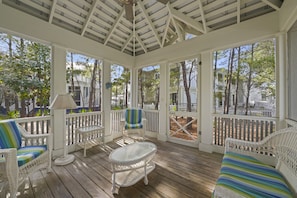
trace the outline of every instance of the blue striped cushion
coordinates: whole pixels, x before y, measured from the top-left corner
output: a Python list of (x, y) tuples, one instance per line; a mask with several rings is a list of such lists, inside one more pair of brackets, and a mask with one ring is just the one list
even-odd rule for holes
[(126, 122), (125, 129), (131, 129), (142, 128), (143, 126), (141, 122), (142, 120), (142, 110), (140, 109), (127, 109), (125, 113), (125, 118)]
[(262, 163), (256, 159), (252, 157), (234, 153), (230, 152), (226, 152), (224, 156), (221, 169), (220, 175), (217, 181), (217, 186), (221, 186), (226, 188), (239, 194), (245, 197), (267, 197), (280, 198), (293, 197), (292, 193), (285, 181), (285, 178), (273, 167)]
[(0, 122), (0, 148), (4, 149), (5, 148), (20, 148), (21, 144), (21, 136), (15, 121), (6, 121), (4, 122)]
[(46, 145), (42, 145), (40, 146), (31, 146), (21, 147), (21, 148), (17, 150), (17, 156), (18, 166), (21, 166), (31, 161), (39, 156), (47, 150), (47, 146)]

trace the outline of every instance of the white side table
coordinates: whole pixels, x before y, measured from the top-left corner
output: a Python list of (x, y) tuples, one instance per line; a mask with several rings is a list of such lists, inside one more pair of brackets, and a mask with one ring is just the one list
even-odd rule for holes
[(157, 150), (157, 148), (155, 144), (148, 142), (137, 142), (132, 144), (118, 148), (111, 152), (109, 156), (109, 159), (112, 165), (112, 194), (118, 193), (116, 191), (116, 187), (125, 187), (133, 185), (141, 179), (143, 178), (146, 186), (148, 183), (147, 173), (148, 174), (155, 169), (155, 164), (152, 160)]
[[(99, 144), (103, 144), (103, 147), (105, 147), (105, 142), (104, 137), (105, 135), (103, 126), (91, 125), (93, 126), (89, 126), (81, 127), (76, 129), (77, 135), (81, 135), (82, 137), (82, 142), (76, 144), (84, 149), (84, 157), (86, 157), (86, 149), (88, 149), (94, 146)], [(77, 139), (78, 141), (78, 138)]]

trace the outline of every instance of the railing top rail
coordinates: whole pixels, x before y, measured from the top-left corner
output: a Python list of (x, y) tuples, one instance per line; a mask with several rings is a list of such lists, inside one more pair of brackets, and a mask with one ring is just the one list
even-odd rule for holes
[(96, 112), (91, 112), (77, 113), (71, 113), (66, 115), (67, 118), (71, 118), (76, 117), (83, 116), (98, 115), (102, 114), (104, 112), (100, 111), (94, 111)]
[(275, 117), (260, 117), (256, 116), (242, 115), (237, 115), (221, 114), (212, 114), (213, 117), (229, 118), (243, 119), (246, 120), (262, 120), (275, 121), (279, 118)]
[(49, 120), (52, 118), (49, 116), (37, 116), (35, 117), (31, 117), (19, 118), (15, 119), (17, 123), (21, 123), (35, 121), (42, 121)]

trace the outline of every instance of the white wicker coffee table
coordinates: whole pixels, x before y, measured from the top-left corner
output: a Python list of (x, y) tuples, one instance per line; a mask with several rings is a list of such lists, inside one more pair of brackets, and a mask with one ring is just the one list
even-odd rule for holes
[(154, 170), (155, 166), (154, 162), (152, 160), (157, 150), (157, 148), (155, 144), (148, 142), (138, 142), (122, 147), (116, 149), (110, 153), (109, 158), (112, 165), (112, 172), (113, 170), (112, 179), (112, 193), (117, 195), (117, 187), (125, 187), (133, 185), (139, 181), (140, 179), (144, 178), (145, 185), (149, 184), (148, 183), (147, 174)]

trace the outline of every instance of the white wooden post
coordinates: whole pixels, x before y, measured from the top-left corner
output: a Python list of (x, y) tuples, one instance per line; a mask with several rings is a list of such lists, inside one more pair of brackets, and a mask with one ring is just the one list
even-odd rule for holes
[(276, 68), (275, 66), (276, 72), (276, 117), (278, 117), (279, 118), (277, 124), (276, 122), (276, 126), (277, 130), (286, 127), (286, 121), (285, 121), (287, 114), (286, 110), (287, 98), (286, 99), (287, 94), (286, 94), (288, 90), (287, 91), (286, 75), (287, 69), (286, 65), (287, 61), (286, 51), (287, 47), (286, 43), (287, 37), (285, 33), (283, 33), (277, 37), (276, 48)]
[(164, 62), (160, 64), (160, 102), (159, 107), (160, 105), (159, 114), (159, 133), (157, 139), (163, 141), (167, 141), (168, 120), (168, 96), (169, 92), (167, 88), (169, 87), (168, 84), (169, 75), (167, 63)]
[(213, 152), (212, 143), (213, 124), (212, 115), (212, 109), (213, 102), (212, 98), (213, 82), (212, 56), (212, 52), (205, 52), (201, 54), (201, 72), (200, 85), (201, 89), (200, 94), (201, 92), (200, 99), (200, 116), (201, 141), (199, 145), (199, 150), (207, 152)]
[(102, 82), (103, 86), (102, 89), (102, 98), (101, 110), (103, 113), (103, 122), (105, 133), (105, 142), (108, 142), (113, 140), (111, 129), (111, 86), (109, 89), (106, 85), (109, 83), (111, 83), (111, 62), (107, 61), (108, 60), (103, 60), (103, 69)]
[[(62, 47), (53, 44), (52, 49), (52, 56), (51, 79), (51, 102), (52, 102), (56, 95), (66, 93), (66, 49)], [(53, 157), (55, 158), (59, 156), (63, 155), (64, 147), (65, 142), (63, 141), (64, 139), (66, 129), (65, 127), (66, 115), (66, 111), (64, 110), (51, 110), (51, 130), (53, 134)]]
[(130, 71), (130, 89), (131, 87), (130, 96), (131, 96), (130, 99), (130, 105), (127, 106), (132, 107), (138, 107), (138, 68), (132, 68)]

